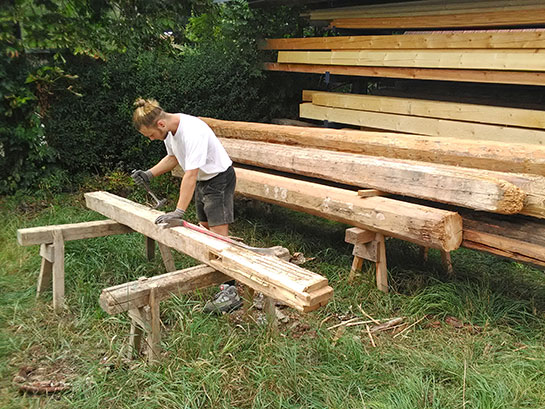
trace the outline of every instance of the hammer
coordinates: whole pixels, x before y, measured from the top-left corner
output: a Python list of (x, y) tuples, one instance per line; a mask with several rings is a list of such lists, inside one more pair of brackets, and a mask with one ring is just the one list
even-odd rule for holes
[[(142, 185), (155, 201), (157, 203), (151, 208), (155, 209), (159, 209), (164, 206), (167, 202), (166, 198), (160, 200), (157, 197), (151, 190), (149, 185), (144, 181), (141, 185)], [(131, 177), (134, 172), (137, 172), (134, 169), (131, 173)]]

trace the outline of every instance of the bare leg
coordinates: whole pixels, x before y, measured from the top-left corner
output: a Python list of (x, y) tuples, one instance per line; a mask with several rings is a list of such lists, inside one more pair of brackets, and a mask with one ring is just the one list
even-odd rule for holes
[(229, 225), (227, 224), (220, 225), (209, 227), (209, 226), (208, 222), (199, 221), (199, 224), (215, 233), (220, 234), (224, 236), (228, 236), (228, 231)]

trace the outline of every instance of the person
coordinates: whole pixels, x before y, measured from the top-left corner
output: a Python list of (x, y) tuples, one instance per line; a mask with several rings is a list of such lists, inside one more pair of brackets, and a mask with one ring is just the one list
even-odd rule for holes
[[(166, 227), (182, 226), (186, 210), (194, 196), (197, 217), (200, 224), (213, 232), (227, 236), (230, 224), (234, 222), (234, 194), (236, 182), (236, 176), (232, 165), (232, 161), (211, 128), (199, 118), (181, 113), (169, 113), (164, 111), (156, 100), (139, 98), (134, 103), (133, 124), (140, 133), (151, 140), (159, 140), (164, 142), (167, 153), (156, 165), (147, 170), (135, 170), (131, 176), (136, 184), (149, 184), (151, 179), (172, 170), (179, 164), (184, 171), (179, 196), (175, 210), (166, 213), (158, 217), (154, 222)], [(228, 312), (241, 306), (242, 302), (233, 281), (220, 286), (220, 292), (210, 301), (204, 307), (205, 312)]]

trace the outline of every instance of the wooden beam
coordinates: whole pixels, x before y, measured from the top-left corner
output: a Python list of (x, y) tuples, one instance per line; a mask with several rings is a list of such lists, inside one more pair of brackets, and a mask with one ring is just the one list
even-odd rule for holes
[(321, 65), (317, 64), (292, 64), (264, 63), (264, 70), (277, 71), (297, 72), (321, 74), (328, 72), (332, 74), (369, 77), (377, 77), (430, 80), (471, 82), (486, 83), (497, 83), (523, 85), (530, 85), (545, 86), (545, 73), (541, 72), (507, 71), (481, 70), (453, 69), (413, 68), (401, 67), (376, 67)]
[[(184, 253), (265, 294), (279, 300), (303, 312), (312, 310), (326, 303), (332, 293), (332, 288), (328, 286), (326, 278), (275, 257), (267, 257), (193, 230), (182, 227), (162, 229), (154, 223), (157, 216), (163, 213), (106, 192), (85, 193), (86, 203), (88, 207), (141, 233), (162, 243), (167, 246)], [(316, 298), (321, 300), (317, 305)]]
[(483, 32), (461, 33), (456, 32), (446, 33), (409, 34), (393, 35), (344, 36), (295, 38), (268, 39), (260, 48), (266, 50), (311, 50), (374, 49), (467, 49), (471, 48), (486, 49), (502, 49), (545, 48), (545, 31), (523, 32)]
[[(368, 111), (431, 118), (437, 118), (453, 120), (531, 128), (545, 128), (545, 111), (541, 110), (523, 109), (453, 102), (436, 101), (430, 100), (369, 95), (339, 93), (312, 91), (311, 93), (307, 92), (306, 97), (310, 96), (312, 104), (322, 106), (362, 111)], [(505, 128), (512, 132), (512, 140), (518, 140), (515, 129)], [(481, 132), (480, 128), (476, 127), (475, 132)], [(498, 127), (492, 128), (501, 131)]]
[(130, 233), (134, 231), (126, 226), (111, 220), (102, 220), (96, 221), (59, 225), (55, 225), (18, 229), (17, 236), (18, 243), (23, 246), (26, 246), (53, 242), (53, 236), (55, 231), (61, 231), (64, 241), (68, 241), (112, 235)]
[(536, 259), (522, 255), (517, 251), (511, 251), (502, 249), (496, 246), (503, 244), (497, 242), (492, 246), (485, 245), (479, 242), (474, 242), (470, 240), (463, 240), (463, 247), (490, 253), (498, 256), (507, 258), (541, 267), (541, 268), (545, 267), (545, 261), (541, 259)]
[(359, 197), (364, 198), (376, 196), (383, 196), (386, 194), (385, 193), (379, 190), (375, 189), (362, 189), (357, 192)]
[(56, 312), (60, 312), (64, 306), (65, 285), (64, 268), (64, 239), (62, 230), (55, 230), (53, 233), (53, 257), (54, 261), (52, 267), (53, 303), (53, 307)]
[(545, 176), (545, 146), (487, 141), (462, 140), (452, 137), (447, 138), (406, 135), (392, 133), (296, 127), (246, 122), (225, 121), (208, 118), (201, 118), (211, 127), (218, 137), (243, 139), (319, 148), (370, 155), (413, 160), (474, 168), (502, 171), (506, 169), (519, 173), (530, 173)]
[(339, 28), (364, 28), (368, 29), (399, 28), (429, 28), (484, 27), (523, 26), (545, 24), (545, 7), (528, 10), (505, 10), (489, 12), (481, 12), (465, 13), (442, 15), (440, 14), (421, 16), (379, 17), (359, 18), (350, 18), (334, 19), (329, 26)]
[(462, 12), (468, 12), (468, 10), (476, 10), (480, 12), (496, 10), (515, 9), (538, 8), (544, 5), (538, 0), (479, 0), (478, 2), (469, 0), (462, 1), (458, 0), (454, 1), (450, 0), (449, 2), (441, 1), (422, 1), (400, 2), (381, 4), (372, 4), (312, 10), (310, 13), (310, 20), (329, 20), (337, 18), (366, 17), (379, 17), (402, 15), (437, 14), (450, 14)]
[(460, 247), (462, 226), (460, 216), (456, 213), (382, 197), (359, 198), (357, 192), (245, 169), (236, 168), (237, 180), (236, 192), (241, 195), (268, 202), (365, 229), (430, 247), (449, 251)]
[(364, 111), (315, 105), (311, 103), (301, 103), (300, 108), (300, 117), (309, 119), (322, 120), (379, 129), (430, 136), (445, 137), (454, 137), (464, 139), (524, 143), (545, 146), (545, 130), (518, 128), (450, 120), (385, 113)]
[(354, 66), (371, 66), (449, 69), (504, 70), (510, 71), (514, 70), (523, 71), (545, 71), (545, 49), (535, 49), (485, 50), (477, 49), (455, 50), (432, 50), (428, 49), (418, 50), (399, 50), (395, 50), (313, 51), (279, 51), (277, 63), (335, 65)]
[(142, 307), (148, 304), (151, 286), (157, 286), (156, 300), (160, 301), (166, 299), (174, 295), (179, 295), (191, 292), (195, 290), (223, 283), (230, 280), (230, 277), (206, 265), (200, 265), (198, 266), (172, 272), (148, 278), (142, 279), (103, 289), (99, 299), (100, 306), (109, 314), (116, 314), (133, 309)]
[(518, 213), (522, 210), (526, 195), (521, 189), (503, 180), (480, 175), (483, 172), (467, 168), (463, 169), (445, 165), (435, 165), (412, 161), (405, 161), (305, 148), (297, 148), (281, 145), (221, 138), (224, 147), (234, 161), (333, 181), (358, 186), (364, 186), (387, 192), (457, 205), (474, 209), (506, 214)]

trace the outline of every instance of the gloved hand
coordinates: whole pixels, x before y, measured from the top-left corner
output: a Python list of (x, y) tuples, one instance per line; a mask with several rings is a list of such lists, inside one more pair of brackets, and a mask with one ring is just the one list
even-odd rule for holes
[(131, 172), (131, 177), (137, 185), (149, 185), (150, 180), (154, 177), (151, 171), (149, 170), (143, 171), (145, 170), (135, 170)]
[(183, 219), (185, 212), (184, 210), (177, 208), (175, 211), (166, 213), (160, 216), (155, 220), (155, 224), (165, 224), (164, 228), (165, 227), (170, 227), (181, 226), (183, 223)]

